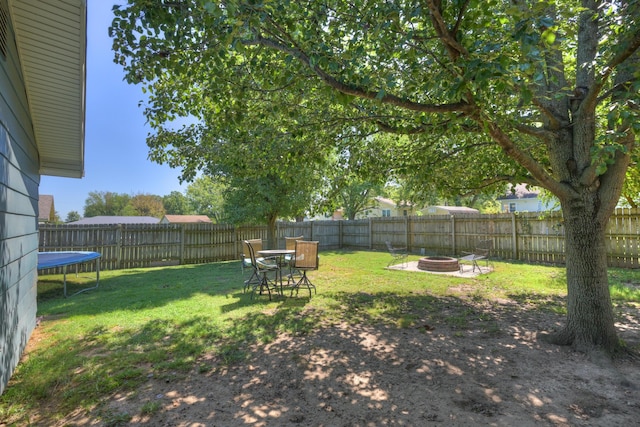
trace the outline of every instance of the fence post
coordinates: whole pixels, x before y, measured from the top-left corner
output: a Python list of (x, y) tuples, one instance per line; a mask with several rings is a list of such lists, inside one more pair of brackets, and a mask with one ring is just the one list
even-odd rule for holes
[(118, 224), (116, 230), (116, 264), (118, 269), (122, 269), (122, 260), (123, 256), (122, 251), (123, 251), (122, 236), (122, 224)]
[(184, 259), (185, 239), (185, 224), (180, 224), (180, 265), (184, 265)]
[(514, 260), (518, 260), (518, 256), (517, 237), (517, 228), (516, 213), (512, 211), (512, 255)]
[(237, 228), (235, 225), (231, 225), (232, 230), (232, 234), (231, 241), (232, 239), (233, 249), (234, 253), (233, 256), (237, 256), (240, 253), (237, 236)]
[[(488, 235), (495, 239), (496, 254), (506, 259), (520, 260), (518, 218), (523, 220), (523, 238), (531, 237), (542, 242), (529, 250), (528, 244), (522, 243), (526, 253), (522, 255), (528, 259), (548, 259), (559, 264), (563, 258), (564, 233), (561, 227), (562, 216), (560, 212), (553, 214), (550, 229), (527, 231), (527, 213), (512, 213), (480, 217), (491, 222), (490, 227), (480, 220), (466, 228), (466, 216), (461, 216), (461, 233), (462, 243), (457, 242), (457, 218), (453, 215), (442, 215), (436, 220), (426, 217), (414, 217), (387, 222), (382, 219), (372, 217), (357, 222), (357, 235), (348, 221), (326, 227), (321, 224), (316, 228), (313, 221), (304, 222), (303, 228), (305, 237), (314, 240), (328, 241), (328, 236), (335, 240), (336, 226), (339, 234), (337, 243), (342, 249), (345, 240), (350, 243), (352, 238), (357, 240), (358, 248), (373, 250), (374, 242), (380, 245), (384, 240), (378, 232), (388, 224), (394, 225), (391, 231), (396, 238), (402, 235), (400, 227), (404, 220), (406, 245), (409, 250), (421, 250), (415, 238), (430, 240), (430, 232), (437, 233), (438, 241), (430, 249), (439, 253), (458, 253), (458, 246), (463, 250), (473, 237)], [(143, 227), (124, 224), (103, 225), (40, 225), (39, 230), (39, 251), (66, 250), (95, 250), (104, 254), (101, 268), (107, 270), (129, 268), (149, 260), (149, 251), (138, 244), (147, 233), (156, 229), (150, 225)], [(608, 257), (612, 266), (637, 268), (640, 263), (639, 245), (640, 237), (640, 210), (617, 210), (608, 225), (607, 238), (611, 240), (608, 246)], [(155, 242), (160, 252), (164, 251), (162, 244), (171, 246), (171, 259), (183, 264), (187, 262), (198, 262), (203, 259), (198, 245), (205, 237), (190, 226), (175, 224), (170, 227), (171, 241)], [(247, 228), (231, 226), (232, 243), (236, 251), (233, 255), (225, 254), (224, 258), (236, 259), (237, 254), (241, 252), (242, 239), (264, 236), (264, 226)], [(446, 220), (451, 228), (449, 250), (446, 246)], [(279, 223), (279, 234), (286, 233), (291, 224)], [(214, 245), (227, 245), (227, 240), (213, 236)], [(213, 233), (224, 232), (216, 226), (211, 229)], [(416, 231), (423, 225), (427, 226), (425, 231)], [(555, 236), (550, 240), (550, 230), (555, 231)], [(499, 224), (493, 229), (493, 221), (499, 220)], [(158, 226), (164, 232), (166, 226)], [(346, 238), (344, 232), (350, 233)], [(162, 261), (155, 258), (151, 261)], [(508, 229), (509, 221), (512, 229)]]
[(457, 252), (456, 251), (457, 244), (456, 240), (455, 225), (455, 216), (451, 214), (450, 219), (451, 224), (452, 244), (452, 248), (451, 246), (452, 253), (454, 256)]
[(405, 217), (405, 245), (409, 253), (411, 250), (411, 246), (409, 228), (410, 224), (409, 217), (407, 214)]

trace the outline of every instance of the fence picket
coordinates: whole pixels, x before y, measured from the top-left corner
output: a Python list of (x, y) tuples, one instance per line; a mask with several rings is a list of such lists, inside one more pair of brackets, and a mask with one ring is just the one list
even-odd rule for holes
[[(279, 222), (277, 228), (277, 246), (284, 247), (284, 237), (303, 235), (306, 240), (318, 240), (323, 250), (344, 248), (386, 250), (385, 241), (390, 241), (394, 247), (407, 246), (412, 253), (455, 256), (472, 249), (478, 240), (489, 239), (494, 240), (494, 257), (532, 262), (564, 264), (564, 230), (562, 216), (556, 212), (543, 214), (531, 213), (481, 215), (426, 215), (407, 218), (403, 217), (373, 218), (349, 221)], [(243, 240), (267, 237), (267, 226), (210, 224), (48, 225), (39, 226), (39, 251), (79, 250), (101, 252), (101, 270), (136, 268), (164, 265), (192, 264), (239, 259)], [(640, 209), (617, 209), (609, 221), (606, 241), (609, 267), (640, 268)], [(81, 270), (94, 268), (89, 264), (80, 266)]]

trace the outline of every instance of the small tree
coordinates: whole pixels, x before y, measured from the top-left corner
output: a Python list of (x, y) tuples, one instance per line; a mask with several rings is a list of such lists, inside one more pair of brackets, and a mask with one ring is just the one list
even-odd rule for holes
[(367, 209), (372, 207), (374, 202), (374, 198), (381, 190), (382, 186), (378, 184), (374, 184), (370, 182), (364, 182), (359, 180), (355, 177), (344, 176), (336, 185), (335, 198), (338, 207), (343, 207), (345, 218), (349, 220), (354, 220), (357, 214), (363, 212)]
[(157, 195), (145, 194), (137, 194), (130, 199), (126, 209), (124, 210), (134, 216), (149, 216), (159, 218), (161, 218), (165, 213), (162, 197)]
[(120, 194), (112, 192), (90, 192), (85, 202), (84, 211), (84, 217), (105, 216), (109, 216), (126, 215), (126, 209), (131, 197), (126, 194)]
[(207, 175), (203, 175), (195, 179), (186, 189), (186, 199), (195, 214), (204, 215), (218, 222), (222, 220), (225, 216), (224, 211), (224, 202), (223, 195), (226, 185), (220, 180)]
[(163, 196), (162, 200), (165, 211), (166, 214), (173, 215), (185, 215), (194, 214), (193, 209), (185, 195), (178, 191), (173, 191), (168, 195)]
[(72, 211), (68, 212), (65, 222), (70, 222), (77, 221), (81, 218), (80, 214), (76, 211)]

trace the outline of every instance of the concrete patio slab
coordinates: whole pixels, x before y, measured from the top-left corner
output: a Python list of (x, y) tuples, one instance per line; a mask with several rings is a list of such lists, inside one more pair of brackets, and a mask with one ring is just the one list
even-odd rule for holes
[(479, 272), (477, 268), (472, 272), (472, 265), (464, 265), (462, 272), (458, 271), (448, 272), (438, 272), (423, 270), (418, 268), (418, 261), (410, 261), (403, 264), (398, 264), (387, 267), (387, 269), (392, 270), (396, 270), (416, 272), (423, 273), (433, 274), (467, 278), (479, 276), (481, 274), (485, 274), (489, 273), (494, 270), (490, 267), (481, 266)]

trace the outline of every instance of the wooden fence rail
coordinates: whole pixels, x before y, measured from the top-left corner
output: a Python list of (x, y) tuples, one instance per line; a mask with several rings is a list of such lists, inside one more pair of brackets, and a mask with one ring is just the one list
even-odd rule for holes
[[(322, 250), (348, 248), (371, 250), (386, 250), (385, 241), (390, 241), (393, 246), (407, 246), (411, 252), (430, 255), (457, 255), (474, 247), (476, 241), (488, 239), (494, 240), (494, 257), (536, 263), (564, 264), (564, 228), (561, 213), (555, 212), (545, 214), (530, 213), (483, 215), (430, 215), (411, 217), (373, 218), (351, 221), (278, 222), (276, 233), (279, 246), (284, 246), (284, 237), (302, 235), (308, 240), (319, 240)], [(101, 252), (101, 270), (149, 267), (164, 265), (195, 264), (239, 259), (242, 240), (260, 238), (266, 240), (267, 230), (265, 226), (237, 226), (214, 224), (123, 224), (119, 225), (39, 225), (39, 251), (79, 250)], [(607, 232), (607, 250), (609, 267), (640, 268), (640, 211), (636, 209), (618, 209), (609, 221)], [(91, 270), (94, 263), (86, 263), (79, 268)]]

